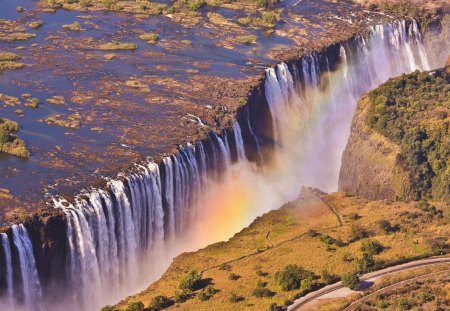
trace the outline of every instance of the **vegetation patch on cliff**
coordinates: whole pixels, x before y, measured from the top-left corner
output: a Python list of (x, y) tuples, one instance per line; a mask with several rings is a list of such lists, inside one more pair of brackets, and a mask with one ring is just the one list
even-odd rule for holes
[(370, 127), (401, 147), (400, 165), (408, 172), (411, 186), (407, 192), (403, 194), (405, 198), (414, 200), (425, 199), (433, 199), (450, 202), (450, 76), (448, 69), (431, 72), (416, 72), (390, 80), (376, 89), (369, 93), (371, 104), (366, 121)]

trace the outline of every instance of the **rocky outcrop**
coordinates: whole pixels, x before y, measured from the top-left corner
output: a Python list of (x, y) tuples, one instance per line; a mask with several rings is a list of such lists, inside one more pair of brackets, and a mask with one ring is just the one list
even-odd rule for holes
[(352, 122), (350, 137), (342, 157), (342, 162), (339, 179), (339, 191), (343, 191), (371, 199), (386, 199), (393, 200), (402, 196), (404, 187), (408, 187), (408, 181), (406, 173), (398, 164), (400, 152), (400, 148), (383, 136), (368, 127), (366, 123), (366, 118), (370, 105), (370, 101), (368, 96), (364, 96), (359, 102), (358, 107)]

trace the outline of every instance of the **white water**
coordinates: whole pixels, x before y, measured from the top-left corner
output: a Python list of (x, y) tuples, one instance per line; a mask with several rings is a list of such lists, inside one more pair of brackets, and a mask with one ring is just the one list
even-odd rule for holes
[[(262, 169), (255, 169), (255, 165), (247, 160), (247, 145), (254, 145), (261, 159), (262, 143), (249, 118), (235, 126), (232, 137), (238, 161), (232, 164), (230, 137), (211, 134), (206, 141), (182, 147), (176, 155), (164, 158), (160, 167), (152, 162), (136, 166), (136, 172), (108, 182), (108, 190), (93, 190), (79, 196), (73, 205), (59, 198), (54, 200), (54, 206), (63, 210), (67, 220), (68, 270), (66, 277), (71, 293), (63, 293), (61, 302), (67, 310), (98, 310), (102, 305), (114, 303), (125, 296), (142, 289), (166, 269), (172, 257), (182, 251), (193, 250), (210, 243), (227, 238), (251, 221), (255, 217), (296, 197), (302, 185), (317, 187), (325, 191), (336, 191), (342, 153), (349, 135), (351, 121), (359, 96), (393, 76), (416, 69), (429, 69), (429, 63), (415, 23), (397, 22), (389, 25), (373, 27), (367, 38), (359, 37), (351, 50), (346, 45), (340, 48), (341, 67), (333, 72), (328, 72), (329, 62), (323, 55), (308, 55), (296, 64), (281, 64), (266, 70), (265, 93), (273, 121), (276, 153), (273, 162)], [(0, 276), (12, 282), (22, 282), (23, 300), (20, 293), (13, 293), (15, 302), (9, 305), (9, 311), (24, 305), (26, 310), (33, 303), (39, 306), (41, 291), (30, 241), (25, 226), (13, 226), (12, 232), (14, 244), (19, 254), (21, 278), (12, 280), (10, 274)], [(58, 310), (59, 304), (46, 303), (45, 310)], [(6, 259), (7, 271), (12, 271), (12, 263)], [(2, 234), (3, 249), (8, 248), (5, 238)], [(246, 142), (243, 136), (244, 128), (249, 135)]]

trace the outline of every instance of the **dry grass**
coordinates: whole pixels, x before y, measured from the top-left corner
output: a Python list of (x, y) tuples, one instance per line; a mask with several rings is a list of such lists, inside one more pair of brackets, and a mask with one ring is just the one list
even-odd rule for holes
[[(440, 205), (445, 215), (445, 219), (429, 219), (425, 214), (415, 219), (409, 219), (406, 215), (419, 212), (414, 203), (409, 204), (405, 203), (372, 202), (356, 197), (349, 197), (340, 192), (324, 197), (337, 209), (343, 220), (343, 226), (339, 226), (337, 218), (319, 197), (308, 197), (286, 205), (278, 210), (272, 211), (259, 218), (228, 241), (211, 245), (194, 253), (188, 253), (178, 256), (161, 279), (133, 298), (142, 301), (147, 307), (155, 295), (173, 296), (181, 276), (190, 269), (196, 269), (203, 272), (203, 278), (210, 278), (219, 292), (205, 303), (193, 298), (182, 304), (176, 304), (168, 309), (197, 310), (241, 310), (245, 309), (266, 310), (274, 302), (281, 306), (300, 291), (282, 292), (273, 275), (289, 264), (298, 264), (320, 276), (324, 268), (337, 276), (355, 270), (355, 263), (343, 261), (344, 256), (353, 257), (360, 255), (361, 241), (350, 242), (353, 237), (352, 228), (356, 225), (368, 232), (371, 238), (381, 243), (385, 249), (381, 254), (373, 256), (377, 263), (388, 263), (431, 254), (433, 250), (427, 240), (440, 236), (446, 238), (450, 235), (449, 216), (449, 207)], [(319, 237), (312, 237), (307, 233), (310, 228), (349, 244), (344, 246), (328, 245), (320, 241)], [(271, 298), (256, 298), (251, 293), (256, 286), (257, 280), (263, 280), (275, 295)], [(396, 233), (386, 234), (378, 229), (377, 221), (388, 218), (392, 225), (397, 225), (399, 229)], [(238, 303), (230, 303), (229, 298), (232, 293), (246, 298)], [(241, 277), (237, 280), (229, 280), (229, 273), (235, 273)], [(353, 212), (361, 216), (358, 220), (351, 220), (349, 216)], [(221, 263), (228, 263), (228, 269), (220, 269)], [(121, 302), (120, 307), (126, 306), (126, 302)], [(266, 237), (269, 230), (269, 241)]]

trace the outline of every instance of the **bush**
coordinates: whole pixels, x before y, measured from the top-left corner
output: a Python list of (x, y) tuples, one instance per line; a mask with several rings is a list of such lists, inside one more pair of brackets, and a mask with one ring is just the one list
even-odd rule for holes
[(353, 290), (358, 290), (360, 287), (360, 281), (358, 276), (357, 273), (346, 273), (348, 274), (344, 274), (341, 279), (342, 281), (342, 285), (349, 288)]
[(357, 213), (351, 212), (353, 213), (348, 214), (348, 217), (352, 220), (358, 220), (360, 217), (358, 213)]
[(187, 292), (178, 290), (174, 292), (174, 302), (178, 303), (182, 303), (186, 301), (190, 298), (191, 294)]
[(272, 311), (281, 311), (283, 310), (282, 306), (278, 306), (276, 303), (272, 303), (269, 307), (269, 309), (267, 310)]
[(205, 301), (210, 299), (218, 290), (213, 287), (212, 285), (208, 285), (207, 287), (201, 290), (197, 296), (198, 299), (202, 301)]
[(323, 235), (318, 239), (324, 243), (330, 245), (334, 244), (336, 240), (330, 236), (328, 235)]
[(374, 240), (367, 239), (362, 242), (360, 249), (362, 252), (367, 253), (373, 255), (381, 253), (383, 250), (383, 246), (378, 242)]
[(281, 271), (276, 273), (276, 279), (281, 287), (282, 291), (288, 291), (300, 288), (302, 280), (306, 278), (312, 277), (312, 273), (306, 270), (302, 267), (297, 265), (288, 265)]
[(351, 236), (352, 234), (351, 242), (353, 242), (368, 237), (368, 232), (363, 228), (355, 224), (354, 223), (351, 227)]
[(165, 296), (160, 295), (155, 297), (152, 300), (152, 306), (157, 310), (166, 308), (172, 305), (173, 303), (173, 301), (169, 298)]
[(408, 300), (404, 298), (400, 298), (396, 303), (399, 310), (410, 310), (412, 307), (411, 303)]
[(99, 310), (102, 311), (113, 311), (117, 310), (112, 306), (108, 305), (103, 307)]
[(228, 300), (232, 303), (236, 303), (240, 302), (244, 300), (244, 297), (236, 295), (235, 293), (232, 293)]
[(308, 230), (307, 234), (309, 234), (307, 235), (311, 237), (315, 237), (320, 234), (316, 231), (311, 229), (309, 230)]
[(326, 284), (330, 284), (335, 282), (338, 281), (339, 277), (336, 275), (332, 274), (325, 269), (322, 272), (321, 277), (324, 283)]
[(231, 280), (237, 280), (241, 277), (240, 276), (234, 273), (230, 273), (228, 279)]
[(201, 278), (200, 274), (195, 270), (191, 270), (183, 277), (179, 284), (179, 289), (186, 292), (190, 292), (195, 291), (198, 287), (199, 282)]
[(131, 302), (127, 307), (126, 311), (140, 311), (144, 310), (144, 304), (140, 301), (134, 301), (136, 302)]
[(360, 270), (366, 270), (369, 268), (373, 267), (375, 264), (375, 262), (372, 255), (367, 253), (363, 253), (362, 256), (359, 257), (355, 260), (357, 268)]
[(261, 298), (264, 297), (271, 297), (275, 294), (267, 288), (266, 287), (258, 286), (252, 291), (252, 295), (255, 295), (253, 296)]
[(377, 225), (381, 232), (385, 234), (388, 234), (396, 231), (396, 228), (392, 226), (390, 222), (387, 220), (379, 220), (377, 223)]

